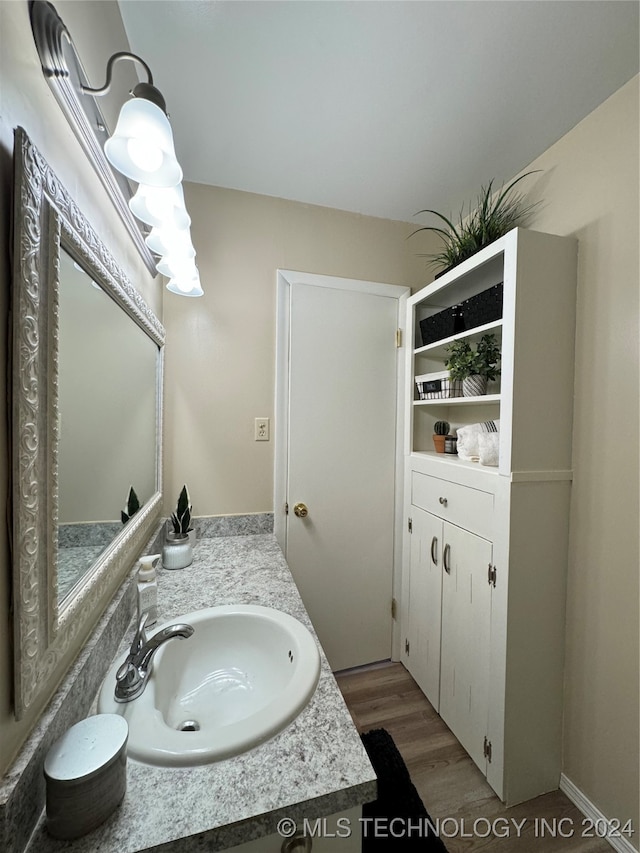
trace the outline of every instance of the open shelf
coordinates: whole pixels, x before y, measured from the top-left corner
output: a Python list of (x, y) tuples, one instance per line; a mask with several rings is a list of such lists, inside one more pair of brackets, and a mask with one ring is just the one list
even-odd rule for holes
[(457, 468), (464, 467), (476, 470), (480, 470), (489, 474), (498, 475), (498, 466), (488, 466), (462, 459), (455, 454), (439, 453), (432, 450), (427, 451), (415, 450), (411, 453), (412, 457), (425, 458), (435, 461), (444, 465), (456, 466)]
[(471, 397), (459, 397), (425, 400), (414, 400), (413, 405), (419, 407), (425, 407), (474, 406), (492, 403), (500, 403), (501, 398), (501, 394), (487, 394)]
[(494, 321), (472, 329), (457, 333), (451, 336), (420, 347), (414, 350), (414, 355), (428, 355), (431, 357), (439, 359), (445, 359), (448, 355), (445, 348), (456, 340), (466, 339), (470, 342), (477, 343), (483, 334), (486, 334), (502, 328), (502, 319)]

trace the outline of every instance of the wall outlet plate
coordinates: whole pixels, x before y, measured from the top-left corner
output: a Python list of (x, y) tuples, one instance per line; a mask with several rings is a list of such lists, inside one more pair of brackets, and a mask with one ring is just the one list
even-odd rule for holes
[(254, 423), (254, 441), (270, 441), (270, 419), (263, 417), (261, 418), (255, 418)]

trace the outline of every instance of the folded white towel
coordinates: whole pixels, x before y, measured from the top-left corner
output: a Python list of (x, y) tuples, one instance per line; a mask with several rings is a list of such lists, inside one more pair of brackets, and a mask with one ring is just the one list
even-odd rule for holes
[(457, 445), (458, 456), (467, 461), (479, 461), (480, 452), (479, 445), (479, 436), (482, 434), (499, 434), (499, 420), (466, 425), (457, 429), (457, 436), (458, 440)]
[(491, 466), (497, 466), (499, 462), (499, 433), (480, 433), (478, 436), (479, 458), (480, 465)]

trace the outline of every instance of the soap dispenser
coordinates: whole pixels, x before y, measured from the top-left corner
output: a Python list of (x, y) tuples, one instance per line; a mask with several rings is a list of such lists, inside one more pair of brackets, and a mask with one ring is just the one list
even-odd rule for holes
[(137, 576), (138, 620), (145, 613), (149, 613), (144, 627), (152, 627), (157, 621), (158, 616), (157, 601), (157, 585), (155, 565), (160, 556), (159, 554), (140, 557), (139, 562), (140, 567)]

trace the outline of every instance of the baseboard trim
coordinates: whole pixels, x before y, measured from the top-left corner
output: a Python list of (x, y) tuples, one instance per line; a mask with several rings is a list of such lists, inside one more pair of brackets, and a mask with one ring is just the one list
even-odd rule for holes
[(334, 676), (350, 675), (379, 669), (392, 665), (393, 661), (389, 659), (379, 661), (334, 671)]
[[(567, 797), (588, 819), (592, 820), (596, 828), (599, 823), (604, 824), (609, 820), (586, 796), (565, 774), (561, 774), (559, 788)], [(632, 845), (627, 836), (609, 836), (604, 839), (619, 853), (638, 853), (638, 849)], [(637, 833), (637, 827), (633, 828)]]

